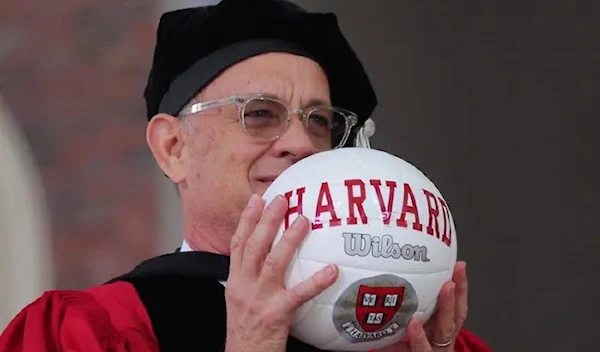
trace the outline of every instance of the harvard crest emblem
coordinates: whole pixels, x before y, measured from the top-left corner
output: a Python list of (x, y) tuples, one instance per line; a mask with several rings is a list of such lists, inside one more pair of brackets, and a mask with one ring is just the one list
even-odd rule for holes
[(356, 312), (357, 320), (361, 327), (366, 332), (373, 332), (379, 330), (389, 322), (399, 309), (402, 304), (405, 287), (373, 287), (364, 285), (360, 285), (355, 306)]
[(380, 275), (358, 281), (349, 286), (338, 299), (333, 309), (333, 320), (336, 327), (345, 338), (353, 342), (362, 342), (378, 340), (395, 334), (404, 329), (418, 308), (418, 300), (415, 290), (408, 281), (394, 275)]

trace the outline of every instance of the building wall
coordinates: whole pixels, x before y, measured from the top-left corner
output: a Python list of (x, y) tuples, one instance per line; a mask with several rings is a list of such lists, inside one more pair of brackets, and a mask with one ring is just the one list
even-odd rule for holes
[(0, 91), (24, 134), (40, 172), (50, 218), (50, 243), (55, 271), (54, 287), (79, 288), (103, 282), (156, 253), (156, 187), (152, 177), (148, 177), (155, 169), (145, 142), (145, 111), (142, 92), (151, 62), (156, 26), (156, 10), (152, 1), (93, 0), (89, 1), (52, 1), (48, 2), (4, 1), (0, 3)]

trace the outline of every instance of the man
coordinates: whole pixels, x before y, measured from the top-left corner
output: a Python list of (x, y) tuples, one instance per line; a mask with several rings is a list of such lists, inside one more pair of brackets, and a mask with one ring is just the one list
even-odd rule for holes
[[(289, 326), (295, 309), (331, 285), (337, 279), (337, 267), (329, 265), (308, 280), (289, 290), (282, 288), (282, 278), (292, 254), (308, 231), (308, 221), (300, 216), (276, 247), (270, 250), (270, 245), (288, 207), (286, 199), (281, 196), (265, 207), (260, 195), (281, 172), (299, 160), (320, 151), (344, 146), (355, 139), (357, 131), (374, 110), (376, 98), (362, 65), (340, 32), (334, 16), (329, 14), (311, 14), (287, 2), (272, 0), (254, 1), (224, 0), (217, 6), (180, 10), (165, 14), (159, 25), (154, 62), (145, 94), (148, 110), (147, 142), (160, 168), (178, 188), (183, 211), (184, 241), (181, 251), (146, 261), (132, 271), (103, 285), (83, 291), (58, 291), (46, 293), (17, 316), (0, 339), (1, 351), (270, 351), (318, 351), (289, 336)], [(455, 351), (490, 351), (479, 339), (462, 329), (467, 307), (467, 285), (465, 263), (458, 263), (453, 280), (442, 287), (438, 312), (425, 326), (414, 319), (408, 326), (407, 340), (387, 350), (396, 352)]]

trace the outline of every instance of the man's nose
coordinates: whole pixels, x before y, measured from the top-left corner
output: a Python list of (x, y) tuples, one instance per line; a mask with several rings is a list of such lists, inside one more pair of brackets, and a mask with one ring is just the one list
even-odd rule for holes
[(292, 163), (318, 152), (319, 150), (308, 133), (301, 118), (294, 116), (289, 123), (289, 126), (283, 135), (275, 141), (272, 147), (275, 154), (279, 157), (287, 157), (292, 159)]

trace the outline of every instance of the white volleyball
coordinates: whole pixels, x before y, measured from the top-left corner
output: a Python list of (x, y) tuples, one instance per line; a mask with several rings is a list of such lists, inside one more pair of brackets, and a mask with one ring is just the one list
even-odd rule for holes
[(451, 278), (457, 255), (457, 242), (455, 225), (447, 203), (435, 185), (421, 172), (411, 164), (393, 155), (379, 150), (362, 148), (342, 148), (316, 154), (302, 160), (286, 170), (270, 185), (263, 197), (268, 203), (280, 193), (289, 199), (288, 213), (273, 244), (277, 244), (286, 229), (300, 212), (312, 222), (311, 231), (296, 253), (286, 274), (285, 287), (293, 287), (330, 262), (339, 266), (339, 277), (335, 284), (302, 306), (295, 314), (290, 333), (300, 340), (324, 350), (362, 351), (382, 348), (398, 341), (405, 336), (405, 328), (412, 317), (417, 317), (423, 322), (428, 320), (436, 308), (438, 295), (442, 285)]

